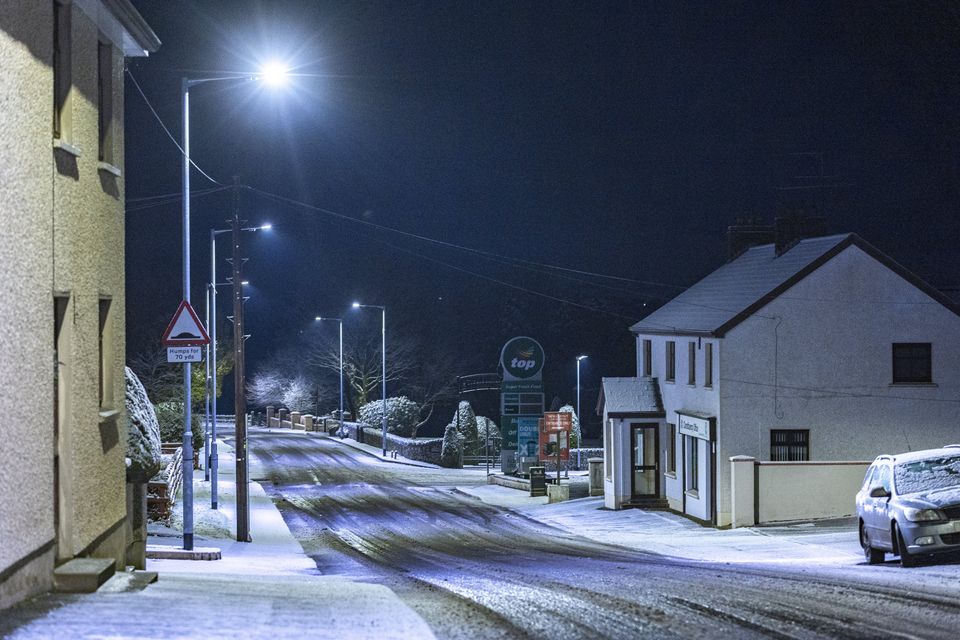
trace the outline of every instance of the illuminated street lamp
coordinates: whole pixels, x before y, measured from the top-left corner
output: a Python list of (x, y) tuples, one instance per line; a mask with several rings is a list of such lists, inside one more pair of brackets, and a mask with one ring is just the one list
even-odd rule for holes
[(586, 355), (581, 355), (576, 357), (577, 377), (576, 389), (577, 391), (577, 419), (580, 423), (580, 433), (577, 445), (577, 469), (580, 469), (583, 431), (583, 426), (580, 411), (580, 361), (589, 357)]
[(386, 356), (385, 323), (385, 307), (377, 305), (365, 305), (358, 302), (353, 302), (352, 306), (354, 309), (365, 308), (373, 308), (380, 309), (382, 313), (382, 439), (382, 455), (386, 457), (387, 429), (387, 412), (386, 389)]
[(340, 384), (339, 403), (339, 424), (338, 433), (343, 431), (343, 388), (344, 384), (343, 369), (343, 322), (341, 318), (322, 317), (318, 316), (314, 320), (319, 322), (324, 321), (336, 321), (339, 325), (339, 380)]
[[(190, 136), (189, 97), (191, 87), (212, 82), (229, 81), (260, 81), (271, 86), (277, 86), (280, 79), (286, 77), (286, 71), (281, 65), (273, 63), (264, 67), (259, 75), (237, 75), (221, 77), (183, 78), (181, 83), (183, 137), (182, 142), (182, 216), (183, 300), (190, 303), (190, 163)], [(245, 426), (237, 432), (237, 540), (248, 541), (249, 516), (247, 507), (246, 448)], [(193, 474), (192, 463), (186, 463), (183, 470), (183, 550), (193, 550)], [(192, 368), (189, 362), (184, 367), (184, 419), (183, 452), (185, 461), (193, 461), (192, 433), (191, 380)]]

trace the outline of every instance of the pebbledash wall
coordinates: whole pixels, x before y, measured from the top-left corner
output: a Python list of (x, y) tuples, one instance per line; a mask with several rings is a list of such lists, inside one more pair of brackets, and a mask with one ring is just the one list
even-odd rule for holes
[[(0, 273), (0, 363), (0, 587), (0, 609), (51, 586), (54, 564), (78, 556), (110, 557), (123, 567), (125, 515), (124, 314), (123, 56), (146, 55), (160, 44), (127, 0), (80, 0), (62, 4), (71, 44), (67, 58), (73, 79), (65, 106), (66, 124), (57, 149), (52, 126), (54, 106), (54, 1), (14, 0), (0, 3), (0, 100), (4, 121), (0, 134)], [(100, 155), (100, 86), (113, 116), (103, 162)]]

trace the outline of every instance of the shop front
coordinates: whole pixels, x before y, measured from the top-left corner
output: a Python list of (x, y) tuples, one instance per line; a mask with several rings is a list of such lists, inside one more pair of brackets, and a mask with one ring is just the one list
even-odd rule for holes
[(707, 524), (715, 525), (717, 521), (716, 478), (717, 463), (716, 456), (716, 421), (715, 417), (677, 410), (677, 436), (680, 455), (677, 460), (676, 483), (680, 492), (679, 498), (682, 512), (692, 518)]

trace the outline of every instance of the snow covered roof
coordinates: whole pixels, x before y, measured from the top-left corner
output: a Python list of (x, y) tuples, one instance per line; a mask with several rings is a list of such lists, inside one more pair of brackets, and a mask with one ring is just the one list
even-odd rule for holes
[(608, 417), (637, 417), (641, 416), (660, 417), (665, 415), (659, 390), (659, 385), (657, 379), (649, 377), (603, 377), (597, 409), (598, 414), (602, 414), (605, 409)]
[(960, 308), (945, 296), (855, 234), (850, 233), (801, 240), (791, 248), (778, 256), (774, 244), (752, 247), (738, 257), (724, 265), (631, 327), (633, 333), (703, 335), (722, 337), (725, 333), (851, 245), (856, 246), (959, 315)]

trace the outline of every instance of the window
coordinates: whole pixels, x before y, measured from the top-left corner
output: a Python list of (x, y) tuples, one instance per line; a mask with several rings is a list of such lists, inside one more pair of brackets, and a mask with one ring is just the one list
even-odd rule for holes
[(892, 345), (893, 367), (893, 384), (917, 384), (932, 383), (932, 352), (931, 343), (896, 343)]
[(98, 46), (98, 105), (99, 123), (99, 160), (110, 165), (114, 165), (114, 157), (113, 122), (114, 118), (113, 105), (113, 47), (107, 43), (100, 42)]
[(110, 298), (99, 299), (99, 336), (98, 340), (99, 358), (99, 401), (101, 410), (113, 408), (113, 354), (111, 318), (110, 310), (111, 302)]
[(889, 493), (892, 493), (893, 485), (891, 467), (885, 464), (886, 465), (881, 466), (878, 475), (878, 484), (883, 487), (883, 489)]
[(771, 430), (770, 461), (809, 461), (809, 430)]
[(675, 349), (676, 343), (673, 341), (667, 341), (665, 345), (665, 381), (675, 381)]
[(704, 386), (709, 387), (713, 387), (713, 344), (709, 342), (704, 344)]
[(644, 338), (643, 343), (643, 364), (642, 375), (648, 377), (652, 375), (652, 341)]
[(699, 462), (698, 439), (691, 436), (684, 436), (685, 441), (686, 458), (685, 462), (686, 486), (687, 491), (698, 492), (699, 468)]
[(72, 137), (72, 125), (70, 95), (72, 83), (71, 28), (71, 4), (61, 4), (60, 0), (54, 0), (53, 5), (54, 20), (53, 25), (53, 81), (54, 85), (53, 134), (54, 138), (63, 141), (70, 141)]
[(604, 439), (604, 461), (605, 477), (608, 481), (612, 479), (611, 460), (611, 449), (613, 445), (612, 441), (613, 435), (613, 420), (608, 419), (608, 420), (605, 426)]
[(688, 342), (688, 361), (687, 365), (688, 371), (688, 385), (696, 385), (696, 342)]
[(676, 474), (676, 442), (677, 428), (675, 424), (668, 424), (667, 460), (666, 469), (668, 473)]

